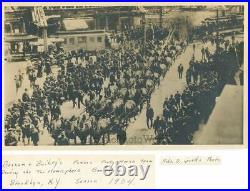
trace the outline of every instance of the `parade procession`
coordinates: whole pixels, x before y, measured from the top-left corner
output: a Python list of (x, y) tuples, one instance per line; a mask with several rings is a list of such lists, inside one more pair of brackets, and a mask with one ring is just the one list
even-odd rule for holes
[[(47, 6), (35, 7), (5, 7), (4, 12), (4, 107), (4, 140), (5, 146), (62, 146), (117, 145), (182, 145), (205, 144), (239, 144), (243, 142), (243, 123), (244, 49), (244, 9), (240, 6), (160, 6), (146, 6), (142, 7), (130, 6), (63, 6)], [(226, 118), (231, 118), (235, 123), (232, 129)], [(231, 102), (240, 104), (232, 108)]]

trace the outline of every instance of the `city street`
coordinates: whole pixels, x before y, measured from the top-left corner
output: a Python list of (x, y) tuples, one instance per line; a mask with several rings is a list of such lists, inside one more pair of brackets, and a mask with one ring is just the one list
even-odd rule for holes
[[(186, 80), (185, 75), (181, 81), (178, 77), (177, 67), (181, 62), (184, 67), (184, 75), (189, 65), (189, 61), (191, 60), (193, 53), (193, 44), (190, 44), (186, 49), (186, 51), (178, 57), (173, 65), (167, 73), (164, 79), (161, 80), (161, 84), (155, 91), (152, 95), (151, 101), (151, 105), (153, 108), (155, 116), (162, 115), (163, 109), (163, 105), (165, 98), (169, 98), (172, 94), (174, 95), (177, 91), (182, 92), (186, 86)], [(128, 136), (128, 140), (126, 144), (136, 145), (144, 144), (142, 145), (149, 144), (149, 145), (153, 144), (155, 135), (153, 129), (148, 129), (146, 123), (146, 107), (145, 105), (142, 112), (133, 123), (130, 124), (127, 130)], [(208, 47), (210, 52), (214, 53), (215, 49), (215, 45), (213, 45), (209, 42), (204, 45), (204, 44), (200, 42), (195, 42), (196, 46), (195, 57), (196, 60), (200, 60), (202, 55), (200, 49), (201, 51), (202, 46)], [(242, 35), (237, 35), (235, 39), (240, 41), (242, 39)], [(204, 143), (207, 139), (211, 139), (210, 138), (208, 133), (203, 139)], [(225, 39), (231, 40), (230, 37), (226, 37)], [(203, 127), (203, 123), (200, 126), (201, 130)]]
[[(151, 101), (151, 105), (154, 111), (155, 117), (162, 114), (163, 108), (162, 108), (164, 100), (172, 94), (175, 94), (177, 91), (182, 92), (186, 85), (186, 79), (184, 75), (182, 79), (178, 79), (178, 75), (177, 68), (180, 63), (182, 63), (184, 67), (184, 74), (189, 65), (189, 61), (190, 61), (193, 55), (193, 45), (191, 44), (186, 48), (185, 52), (178, 56), (174, 63), (170, 69), (167, 73), (164, 79), (162, 79), (159, 87), (155, 89), (152, 95)], [(137, 116), (135, 121), (132, 120), (127, 129), (127, 139), (126, 144), (132, 145), (145, 144), (153, 145), (155, 135), (153, 129), (148, 129), (146, 125), (146, 106), (145, 104), (142, 113)], [(15, 88), (6, 88), (5, 94), (13, 96), (8, 97), (9, 101), (5, 104), (10, 104), (17, 100), (21, 98), (25, 88), (29, 88), (29, 81), (26, 74), (25, 76), (22, 88), (19, 89), (17, 96), (14, 96), (15, 92)], [(77, 107), (73, 108), (72, 106), (72, 102), (64, 102), (61, 108), (63, 118), (64, 117), (69, 118), (73, 115), (78, 116), (82, 114), (84, 109), (83, 108), (79, 109)], [(6, 65), (5, 69), (7, 76), (10, 76), (10, 70), (12, 75), (17, 73), (19, 69), (25, 74), (25, 63), (19, 63), (14, 66), (10, 64)], [(53, 145), (54, 142), (50, 135), (46, 129), (41, 129), (39, 145)], [(205, 44), (196, 43), (195, 59), (200, 60), (201, 58), (201, 53), (200, 49)], [(11, 78), (5, 78), (6, 81), (11, 84), (11, 87), (15, 87), (14, 76)], [(45, 79), (45, 73), (43, 77), (37, 80), (38, 85), (42, 86)], [(111, 136), (110, 144), (117, 144), (116, 136)], [(210, 51), (214, 51), (214, 47), (212, 47), (211, 42), (205, 45), (209, 47)], [(53, 68), (53, 72), (56, 76), (58, 69), (55, 65)], [(30, 94), (33, 92), (29, 92)]]
[[(47, 21), (49, 10), (40, 7), (27, 9), (23, 12), (35, 15), (34, 19), (23, 15), (23, 19), (15, 18), (19, 28), (15, 32), (16, 22), (7, 22), (9, 39), (7, 38), (6, 58), (3, 66), (4, 110), (7, 115), (5, 127), (10, 141), (18, 132), (18, 128), (22, 130), (21, 134), (29, 138), (30, 134), (39, 137), (38, 145), (54, 145), (54, 139), (58, 139), (57, 145), (74, 145), (74, 138), (77, 137), (77, 145), (84, 144), (93, 144), (92, 139), (98, 144), (116, 145), (118, 144), (133, 145), (172, 144), (190, 144), (195, 143), (190, 138), (195, 133), (195, 139), (199, 139), (199, 132), (203, 130), (203, 120), (211, 114), (205, 112), (207, 106), (201, 102), (213, 103), (215, 92), (224, 82), (227, 77), (232, 74), (237, 84), (242, 84), (243, 63), (243, 19), (241, 14), (236, 16), (231, 13), (227, 15), (223, 11), (219, 16), (219, 10), (202, 8), (197, 9), (173, 8), (164, 10), (160, 8), (144, 10), (135, 7), (120, 13), (120, 9), (107, 8), (110, 12), (114, 11), (114, 21), (107, 17), (103, 21), (96, 15), (99, 10), (92, 12), (90, 17), (94, 24), (87, 23), (83, 18), (77, 19), (70, 18), (71, 10), (69, 15), (60, 14), (52, 21)], [(154, 113), (153, 121), (160, 116), (154, 128), (147, 128), (146, 103), (143, 104), (142, 112), (136, 113), (142, 99), (149, 99)], [(222, 39), (218, 52), (222, 59), (212, 59), (217, 43), (210, 43)], [(27, 22), (33, 23), (38, 33), (35, 35), (26, 33), (30, 25), (25, 26)], [(34, 83), (42, 89), (33, 94), (32, 79), (37, 79)], [(177, 97), (168, 100), (163, 116), (163, 106), (165, 99), (173, 95)], [(183, 67), (183, 77), (179, 79), (178, 72), (180, 63)], [(27, 55), (36, 55), (38, 59), (33, 64)], [(164, 78), (161, 76), (174, 60)], [(72, 107), (76, 100), (82, 108)], [(172, 133), (173, 139), (168, 140), (169, 128)], [(59, 73), (60, 65), (65, 68), (65, 72)], [(45, 128), (43, 123), (48, 124), (48, 128), (52, 128), (50, 132)], [(85, 14), (86, 9), (81, 8), (79, 13)], [(21, 84), (20, 88), (16, 91), (16, 82)], [(110, 139), (107, 144), (107, 135), (112, 132)], [(154, 22), (155, 16), (160, 16), (156, 24)], [(204, 56), (209, 60), (210, 64), (206, 64)], [(222, 63), (223, 69), (214, 63)], [(55, 78), (47, 78), (47, 73)], [(186, 90), (182, 96), (175, 93), (181, 93)], [(33, 68), (29, 73), (27, 67)], [(18, 35), (17, 39), (9, 38)], [(135, 13), (130, 16), (131, 9)], [(45, 80), (47, 89), (43, 87)], [(160, 80), (159, 87), (155, 84)], [(202, 120), (194, 123), (197, 118)], [(19, 140), (17, 144), (24, 145)], [(195, 60), (189, 65), (192, 58)], [(154, 88), (153, 93), (149, 92)], [(234, 63), (230, 63), (230, 58)], [(187, 80), (189, 85), (187, 90)]]
[(248, 131), (248, 82), (248, 4), (244, 2), (197, 2), (159, 3), (155, 2), (109, 3), (89, 3), (85, 2), (59, 3), (26, 3), (4, 2), (2, 6), (2, 108), (3, 112), (2, 119), (2, 187), (6, 189), (73, 189), (97, 188), (184, 189), (248, 189), (247, 153)]
[[(176, 93), (177, 91), (182, 92), (186, 86), (186, 79), (184, 75), (182, 79), (178, 79), (178, 75), (177, 68), (180, 63), (182, 63), (184, 67), (184, 74), (185, 74), (188, 67), (191, 59), (193, 55), (193, 44), (189, 44), (186, 49), (185, 52), (178, 56), (174, 63), (170, 69), (167, 73), (164, 79), (161, 79), (160, 86), (156, 88), (152, 95), (151, 100), (151, 105), (154, 111), (154, 117), (162, 115), (163, 109), (162, 107), (165, 99), (171, 95)], [(27, 62), (12, 63), (8, 63), (4, 65), (4, 69), (5, 73), (4, 77), (5, 85), (4, 89), (5, 97), (5, 109), (16, 101), (21, 98), (21, 97), (26, 87), (29, 91), (30, 96), (33, 90), (29, 88), (29, 82), (28, 77), (26, 74), (26, 67), (30, 64), (28, 60)], [(152, 145), (154, 141), (155, 134), (153, 129), (148, 129), (146, 123), (146, 104), (141, 112), (136, 118), (136, 120), (132, 120), (129, 125), (126, 131), (127, 133), (127, 140), (125, 144), (132, 145)], [(79, 116), (84, 113), (84, 108), (78, 109), (77, 107), (72, 108), (72, 102), (64, 102), (61, 108), (62, 114), (63, 117), (70, 118), (72, 115)], [(54, 141), (51, 136), (46, 129), (41, 129), (39, 145), (53, 145)], [(206, 45), (200, 42), (195, 42), (196, 45), (195, 56), (196, 61), (201, 59), (201, 51), (202, 46), (208, 47), (211, 52), (215, 52), (215, 44), (213, 47), (209, 41)], [(14, 75), (18, 73), (20, 69), (24, 76), (23, 86), (19, 90), (16, 94), (15, 86)], [(46, 77), (46, 73), (44, 76), (36, 81), (36, 85), (37, 84), (42, 87)], [(117, 136), (111, 135), (111, 140), (109, 144), (118, 144), (116, 137)], [(58, 67), (53, 65), (52, 70), (54, 75), (57, 75)], [(239, 34), (237, 37), (236, 35), (236, 40), (240, 40), (242, 38)], [(74, 144), (72, 139), (70, 144)], [(229, 37), (225, 39), (230, 39)]]
[[(184, 74), (189, 66), (189, 62), (193, 55), (193, 44), (190, 44), (186, 49), (186, 51), (180, 55), (167, 73), (164, 79), (161, 80), (161, 84), (155, 91), (152, 95), (151, 101), (151, 105), (153, 108), (155, 117), (162, 114), (163, 110), (163, 105), (165, 98), (169, 98), (172, 94), (174, 95), (177, 91), (182, 92), (186, 86), (186, 79), (184, 75), (182, 79), (179, 79), (178, 76), (177, 68), (180, 63), (182, 63), (184, 67)], [(153, 129), (148, 129), (146, 123), (146, 104), (142, 112), (133, 123), (129, 125), (127, 132), (128, 140), (126, 144), (136, 145), (144, 144), (142, 145), (149, 144), (149, 145), (153, 144), (155, 135)], [(200, 42), (196, 43), (195, 57), (196, 61), (201, 59), (201, 48), (205, 45)], [(212, 46), (210, 42), (204, 46), (207, 46), (212, 53), (215, 49), (215, 46)]]

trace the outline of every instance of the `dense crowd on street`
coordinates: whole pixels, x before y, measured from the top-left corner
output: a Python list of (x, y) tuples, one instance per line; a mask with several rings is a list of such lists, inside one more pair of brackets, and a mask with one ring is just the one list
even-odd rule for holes
[[(138, 42), (144, 39), (145, 35), (147, 40), (154, 40), (155, 37), (158, 40), (162, 40), (165, 38), (166, 38), (170, 31), (168, 30), (170, 29), (164, 28), (156, 25), (152, 25), (149, 27), (145, 28), (141, 26), (136, 28), (128, 29), (124, 31), (121, 33), (113, 33), (109, 36), (110, 40), (109, 42), (115, 42), (123, 44), (126, 42), (131, 41), (138, 41)], [(146, 36), (144, 33), (145, 29), (146, 31)]]
[[(49, 51), (48, 53), (41, 54), (36, 64), (38, 68), (30, 67), (27, 68), (27, 72), (30, 82), (30, 86), (33, 90), (32, 95), (29, 95), (27, 88), (20, 99), (8, 109), (8, 113), (5, 120), (5, 144), (14, 146), (21, 142), (30, 144), (30, 139), (34, 145), (39, 145), (39, 138), (42, 128), (46, 128), (53, 138), (56, 144), (61, 145), (69, 145), (72, 138), (76, 144), (79, 137), (81, 144), (97, 144), (109, 142), (110, 134), (117, 134), (117, 143), (124, 144), (126, 140), (126, 128), (131, 119), (136, 117), (141, 111), (145, 102), (149, 103), (151, 94), (160, 83), (160, 79), (164, 77), (175, 59), (183, 50), (184, 43), (174, 40), (171, 41), (166, 44), (162, 37), (168, 34), (165, 29), (161, 32), (160, 28), (155, 28), (154, 38), (148, 40), (142, 45), (143, 41), (134, 40), (141, 31), (130, 31), (127, 35), (130, 39), (124, 38), (126, 42), (120, 42), (119, 49), (107, 49), (101, 52), (97, 52), (91, 56), (81, 54), (81, 52), (64, 52), (61, 48)], [(72, 101), (72, 107), (82, 108), (82, 115), (66, 118), (61, 115), (61, 106), (67, 101)], [(46, 79), (42, 86), (36, 84), (36, 79), (41, 77), (46, 74)], [(57, 74), (53, 73), (51, 68), (52, 62), (57, 64), (60, 69)], [(130, 41), (129, 46), (127, 42)]]
[[(200, 61), (196, 60), (194, 54), (184, 75), (182, 63), (178, 67), (178, 79), (186, 78), (187, 85), (183, 92), (178, 91), (164, 101), (162, 115), (154, 117), (154, 111), (150, 104), (151, 95), (155, 88), (160, 85), (160, 81), (166, 74), (178, 55), (184, 51), (188, 43), (184, 40), (171, 39), (166, 43), (167, 36), (171, 33), (169, 29), (153, 26), (147, 29), (145, 43), (144, 27), (127, 30), (122, 33), (113, 33), (106, 39), (107, 49), (97, 52), (87, 53), (82, 50), (68, 52), (64, 52), (63, 48), (55, 47), (40, 55), (35, 65), (28, 66), (26, 71), (32, 90), (32, 96), (26, 88), (21, 98), (8, 109), (8, 113), (5, 118), (5, 145), (14, 146), (22, 143), (26, 145), (32, 141), (33, 145), (38, 145), (40, 136), (43, 130), (47, 129), (54, 141), (54, 145), (69, 145), (72, 139), (76, 145), (79, 139), (81, 144), (105, 144), (109, 142), (111, 133), (116, 135), (118, 144), (124, 144), (126, 140), (126, 130), (131, 120), (141, 113), (146, 102), (146, 118), (147, 128), (154, 128), (155, 138), (155, 144), (192, 144), (192, 136), (202, 122), (207, 120), (215, 104), (215, 99), (219, 94), (225, 83), (232, 83), (233, 76), (243, 62), (243, 55), (244, 43), (236, 42), (233, 35), (231, 41), (225, 40), (222, 34), (217, 39), (206, 32), (202, 38), (204, 44), (211, 40), (211, 45), (220, 44), (214, 55), (205, 46), (200, 49), (202, 57)], [(69, 118), (62, 116), (61, 110), (65, 102), (72, 102), (72, 108), (78, 108), (82, 110), (80, 117), (74, 115)], [(25, 74), (20, 71), (15, 75), (16, 91), (21, 87)], [(36, 81), (46, 75), (44, 83), (39, 86)], [(54, 63), (60, 69), (56, 73), (51, 70)], [(224, 23), (226, 27), (231, 23)], [(195, 43), (192, 50), (195, 51)], [(209, 32), (209, 28), (204, 29)]]
[[(157, 116), (155, 120), (150, 119), (151, 123), (150, 127), (154, 128), (155, 134), (155, 144), (192, 144), (193, 134), (199, 127), (200, 123), (205, 123), (207, 120), (215, 104), (215, 100), (222, 90), (225, 84), (230, 82), (234, 77), (235, 73), (239, 68), (242, 63), (237, 63), (236, 52), (242, 56), (243, 54), (242, 50), (243, 42), (239, 43), (230, 44), (229, 41), (225, 40), (213, 56), (209, 51), (206, 54), (201, 48), (202, 56), (202, 60), (198, 61), (193, 57), (189, 64), (189, 67), (186, 72), (186, 81), (187, 85), (185, 89), (182, 93), (178, 92), (166, 99), (163, 105), (163, 113), (161, 116)], [(150, 106), (148, 110), (150, 112)]]

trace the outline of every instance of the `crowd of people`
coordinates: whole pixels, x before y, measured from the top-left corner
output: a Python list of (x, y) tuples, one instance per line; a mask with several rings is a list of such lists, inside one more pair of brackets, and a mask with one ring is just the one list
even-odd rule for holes
[[(163, 113), (161, 116), (157, 116), (155, 120), (151, 123), (155, 133), (155, 144), (192, 144), (193, 133), (199, 128), (200, 123), (205, 123), (207, 120), (215, 104), (215, 100), (222, 90), (225, 84), (229, 82), (228, 77), (229, 75), (232, 79), (239, 66), (236, 59), (236, 52), (240, 52), (241, 48), (240, 43), (239, 43), (222, 46), (212, 55), (209, 51), (204, 58), (202, 55), (202, 60), (198, 61), (193, 57), (189, 64), (189, 67), (186, 72), (186, 78), (187, 86), (181, 94), (178, 90), (175, 95), (172, 95), (166, 99), (163, 105)], [(229, 43), (225, 39), (224, 43)]]
[(138, 42), (144, 40), (144, 37), (146, 37), (147, 41), (154, 40), (164, 40), (168, 35), (170, 30), (168, 28), (164, 28), (156, 25), (150, 25), (152, 26), (147, 26), (146, 30), (146, 34), (144, 34), (145, 32), (145, 28), (142, 26), (125, 30), (121, 33), (112, 33), (106, 40), (106, 45), (109, 47), (111, 47), (111, 43), (113, 42), (123, 44), (126, 42), (131, 41), (136, 41)]
[[(31, 84), (34, 92), (30, 96), (26, 88), (21, 100), (9, 107), (5, 122), (5, 128), (6, 132), (5, 145), (16, 145), (21, 141), (25, 144), (27, 138), (29, 144), (31, 139), (34, 145), (38, 145), (41, 128), (46, 128), (53, 138), (56, 144), (61, 145), (69, 145), (72, 138), (76, 144), (79, 137), (81, 144), (104, 144), (109, 141), (111, 133), (117, 134), (118, 143), (124, 144), (126, 140), (126, 128), (131, 118), (135, 117), (142, 109), (145, 102), (150, 102), (151, 94), (156, 86), (160, 85), (160, 78), (163, 78), (175, 59), (182, 51), (184, 43), (173, 40), (166, 44), (162, 37), (155, 35), (154, 39), (150, 39), (142, 45), (142, 41), (126, 39), (130, 43), (123, 42), (118, 49), (107, 49), (101, 52), (96, 52), (95, 56), (83, 56), (79, 53), (66, 53), (61, 49), (41, 55), (37, 63), (37, 69), (31, 68), (27, 69), (27, 73), (32, 77), (35, 72), (37, 79), (46, 74), (46, 80), (41, 87), (33, 80)], [(62, 104), (67, 101), (72, 101), (72, 107), (82, 108), (82, 112), (81, 116), (73, 116), (68, 119), (61, 115)], [(57, 74), (52, 72), (51, 65), (54, 61), (60, 68)]]
[(232, 16), (219, 17), (218, 22), (218, 24), (216, 18), (209, 18), (205, 20), (198, 26), (194, 28), (192, 33), (193, 33), (194, 36), (198, 36), (203, 37), (207, 35), (211, 35), (217, 31), (215, 30), (221, 30), (219, 31), (232, 29), (239, 28), (243, 28), (244, 24), (243, 19), (243, 17), (238, 15), (239, 16), (236, 15)]
[[(164, 77), (178, 55), (185, 50), (187, 43), (183, 41), (172, 40), (165, 42), (169, 30), (154, 26), (147, 30), (147, 39), (145, 43), (143, 27), (125, 31), (124, 33), (113, 33), (107, 39), (111, 45), (107, 49), (89, 54), (81, 50), (77, 51), (67, 52), (58, 47), (40, 55), (36, 63), (36, 67), (32, 66), (27, 67), (26, 73), (30, 82), (30, 88), (34, 89), (31, 96), (26, 88), (21, 98), (9, 108), (5, 120), (5, 145), (14, 146), (22, 142), (26, 145), (26, 139), (34, 145), (39, 145), (39, 138), (42, 129), (46, 129), (54, 140), (55, 145), (69, 145), (72, 138), (76, 145), (79, 138), (82, 144), (104, 144), (110, 141), (110, 134), (116, 134), (118, 144), (124, 144), (126, 140), (126, 129), (131, 119), (136, 117), (142, 110), (145, 102), (147, 104), (146, 115), (148, 128), (154, 128), (155, 136), (155, 144), (190, 144), (192, 140), (192, 135), (198, 128), (201, 121), (206, 121), (214, 105), (216, 97), (222, 89), (223, 85), (232, 79), (236, 70), (242, 65), (244, 43), (238, 43), (232, 38), (232, 43), (221, 36), (219, 46), (215, 54), (211, 54), (208, 48), (201, 47), (202, 60), (196, 61), (194, 55), (185, 74), (187, 86), (183, 92), (178, 91), (165, 100), (163, 107), (163, 115), (154, 117), (154, 112), (150, 104), (151, 94), (160, 83), (160, 79)], [(77, 107), (82, 110), (81, 116), (63, 117), (61, 110), (64, 103), (70, 101), (73, 108)], [(15, 77), (17, 92), (22, 83), (24, 74), (20, 71)], [(183, 65), (179, 63), (178, 70), (179, 79), (183, 78)], [(40, 86), (35, 83), (37, 79), (42, 77), (46, 75), (45, 82)], [(52, 71), (51, 64), (56, 64), (59, 69), (56, 73)], [(204, 43), (210, 40), (213, 44), (215, 39), (206, 36)], [(120, 45), (115, 48), (111, 46), (114, 42)], [(234, 65), (238, 59), (238, 66)], [(192, 50), (195, 51), (195, 43)]]

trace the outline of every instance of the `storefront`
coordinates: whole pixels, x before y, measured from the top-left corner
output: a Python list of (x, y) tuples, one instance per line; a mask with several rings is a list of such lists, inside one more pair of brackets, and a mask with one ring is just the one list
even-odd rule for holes
[(5, 46), (5, 52), (6, 60), (14, 60), (25, 59), (26, 56), (31, 54), (32, 53), (31, 42), (34, 42), (38, 40), (38, 38), (37, 36), (29, 35), (23, 35), (19, 34), (17, 35), (11, 34), (13, 35), (6, 35), (4, 38), (5, 44), (8, 46)]

